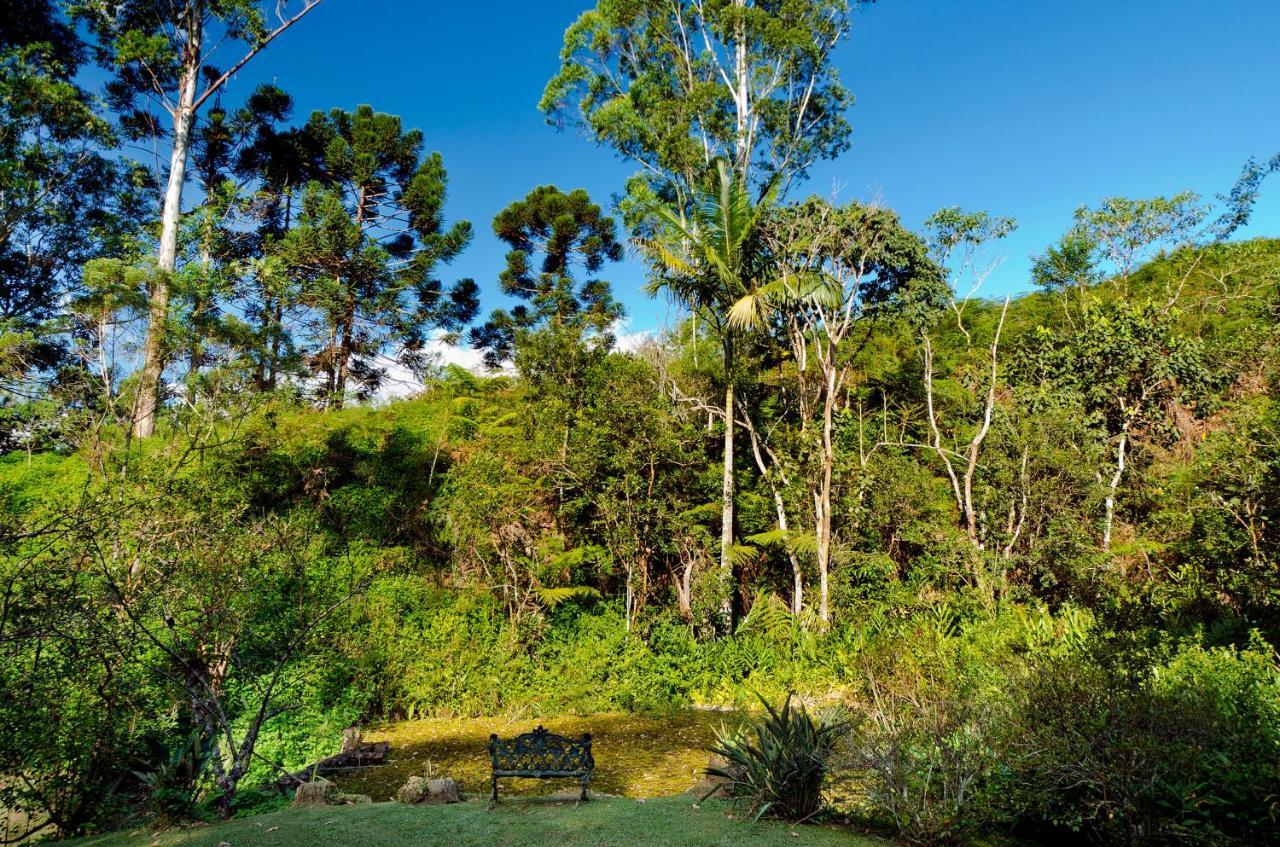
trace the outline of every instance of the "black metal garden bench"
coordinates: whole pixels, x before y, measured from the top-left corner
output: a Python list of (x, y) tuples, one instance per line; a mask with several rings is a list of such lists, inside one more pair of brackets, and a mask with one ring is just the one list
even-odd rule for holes
[(503, 777), (518, 777), (544, 779), (555, 778), (576, 778), (581, 780), (581, 800), (588, 800), (588, 786), (594, 766), (591, 735), (587, 733), (575, 739), (551, 733), (539, 725), (535, 730), (504, 740), (491, 733), (489, 746), (492, 770), (492, 784), (491, 803), (496, 805), (498, 798), (498, 778)]

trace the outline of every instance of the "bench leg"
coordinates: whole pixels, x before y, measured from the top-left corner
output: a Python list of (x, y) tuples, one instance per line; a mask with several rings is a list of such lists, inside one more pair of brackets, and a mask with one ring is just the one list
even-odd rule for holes
[(588, 787), (590, 779), (590, 771), (582, 777), (582, 788), (580, 798), (581, 801), (586, 801), (589, 799), (588, 794)]
[(490, 806), (495, 807), (498, 802), (498, 779), (496, 775), (491, 778), (491, 791)]

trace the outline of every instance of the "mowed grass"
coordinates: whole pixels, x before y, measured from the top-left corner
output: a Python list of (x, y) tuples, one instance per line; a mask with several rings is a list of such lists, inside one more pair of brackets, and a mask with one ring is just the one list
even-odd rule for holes
[(324, 808), (292, 809), (211, 826), (157, 833), (147, 830), (102, 836), (70, 842), (81, 847), (215, 847), (224, 843), (233, 847), (502, 847), (762, 847), (887, 847), (888, 842), (840, 830), (811, 825), (798, 826), (772, 821), (751, 822), (743, 819), (743, 811), (723, 802), (696, 803), (691, 797), (668, 797), (643, 801), (626, 798), (605, 798), (582, 804), (544, 799), (512, 798), (491, 811), (482, 800), (444, 806), (409, 806), (387, 803)]

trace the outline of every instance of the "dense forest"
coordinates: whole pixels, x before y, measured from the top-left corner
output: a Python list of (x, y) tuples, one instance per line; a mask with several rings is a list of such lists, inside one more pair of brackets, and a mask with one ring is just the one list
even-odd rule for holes
[[(693, 703), (749, 709), (790, 695), (849, 715), (834, 767), (858, 773), (867, 790), (850, 818), (916, 844), (949, 844), (996, 832), (1043, 843), (1264, 844), (1280, 834), (1280, 240), (1237, 238), (1279, 160), (1245, 162), (1238, 183), (1156, 198), (1104, 197), (1078, 211), (1036, 258), (1025, 297), (988, 300), (982, 290), (1016, 221), (991, 212), (945, 207), (914, 232), (888, 207), (808, 195), (807, 169), (847, 149), (849, 99), (830, 58), (849, 28), (846, 0), (601, 3), (573, 23), (539, 109), (637, 168), (614, 202), (536, 181), (489, 222), (451, 219), (446, 165), (423, 134), (373, 103), (297, 117), (287, 91), (267, 84), (233, 104), (224, 83), (277, 38), (305, 38), (307, 3), (4, 0), (0, 23), (0, 806), (22, 813), (27, 837), (81, 835), (157, 818), (251, 812), (252, 788), (332, 751), (348, 724), (417, 716), (659, 711)], [(675, 328), (622, 351), (614, 341), (623, 309), (606, 278), (629, 249), (646, 263), (651, 294), (681, 307)], [(489, 226), (510, 251), (496, 280), (448, 279), (475, 226)], [(471, 373), (430, 353), (436, 340), (482, 351), (488, 371)], [(424, 386), (413, 398), (386, 400), (389, 381), (406, 371)], [(480, 315), (483, 291), (505, 294), (506, 307)], [(138, 144), (162, 146), (158, 165), (135, 159)]]

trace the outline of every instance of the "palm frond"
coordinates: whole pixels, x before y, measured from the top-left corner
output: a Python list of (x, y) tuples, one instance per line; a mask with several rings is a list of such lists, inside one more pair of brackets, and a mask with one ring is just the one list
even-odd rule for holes
[(759, 290), (747, 294), (737, 300), (729, 310), (728, 319), (731, 325), (741, 328), (754, 328), (759, 326), (763, 323), (767, 307), (767, 300)]
[(784, 640), (790, 637), (794, 628), (794, 618), (786, 603), (777, 596), (761, 590), (756, 596), (747, 615), (743, 618), (738, 627), (738, 633), (758, 633), (774, 640)]
[(555, 568), (564, 568), (575, 567), (589, 562), (598, 561), (608, 556), (608, 550), (598, 545), (580, 545), (556, 554), (549, 558), (549, 564)]
[(817, 556), (817, 539), (815, 534), (811, 532), (803, 532), (792, 530), (786, 542), (786, 546), (791, 553), (804, 556)]
[(751, 535), (746, 537), (747, 541), (753, 544), (765, 547), (784, 544), (791, 531), (778, 528)]
[(787, 530), (775, 529), (746, 537), (746, 540), (761, 547), (781, 546), (793, 554), (811, 556), (816, 555), (817, 545), (816, 537), (812, 532), (792, 529)]

